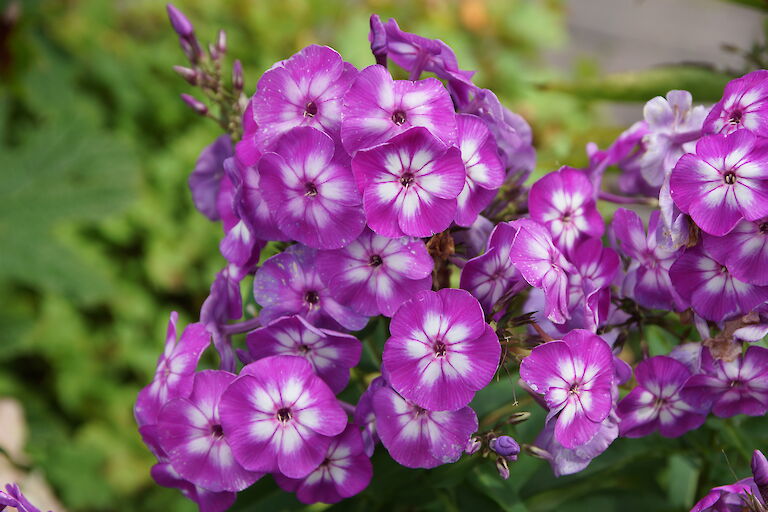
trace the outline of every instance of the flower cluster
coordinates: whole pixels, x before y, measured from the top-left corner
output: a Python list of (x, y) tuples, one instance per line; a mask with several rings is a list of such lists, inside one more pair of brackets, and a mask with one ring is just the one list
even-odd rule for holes
[[(242, 73), (235, 64), (231, 90), (217, 95), (223, 115), (239, 114), (224, 134), (203, 150), (189, 182), (196, 207), (225, 230), (219, 249), (227, 263), (214, 280), (197, 322), (187, 326), (177, 342), (175, 313), (153, 381), (139, 393), (134, 413), (144, 440), (158, 460), (151, 473), (160, 485), (178, 488), (205, 511), (226, 510), (239, 492), (267, 474), (304, 503), (334, 503), (363, 491), (372, 478), (371, 458), (379, 442), (395, 462), (410, 468), (432, 468), (468, 456), (491, 457), (502, 479), (522, 451), (549, 461), (556, 476), (581, 471), (618, 437), (679, 436), (702, 425), (708, 416), (763, 415), (768, 411), (768, 349), (758, 343), (768, 332), (768, 72), (758, 71), (732, 81), (715, 107), (693, 106), (690, 93), (674, 90), (647, 103), (643, 117), (604, 151), (588, 145), (588, 168), (562, 167), (525, 186), (536, 159), (527, 122), (503, 107), (493, 92), (477, 87), (446, 44), (402, 31), (393, 19), (385, 23), (373, 15), (369, 40), (376, 64), (358, 70), (330, 47), (311, 45), (263, 73), (249, 102), (241, 101)], [(547, 413), (538, 439), (522, 446), (508, 434), (531, 413), (516, 410), (481, 432), (472, 399), (493, 380), (519, 369), (520, 384)], [(220, 61), (225, 48), (223, 35), (205, 56), (186, 17), (170, 6), (171, 21), (193, 66), (194, 84), (221, 92)], [(698, 333), (666, 354), (633, 354), (631, 344), (645, 324), (669, 325), (693, 325)], [(641, 207), (637, 210), (620, 208), (607, 223), (598, 207), (600, 200)], [(211, 346), (219, 354), (219, 369), (199, 369), (201, 356)], [(608, 191), (607, 168), (619, 167), (618, 191)], [(727, 503), (734, 491), (718, 487), (709, 501)], [(254, 305), (240, 295), (243, 282), (252, 283)], [(400, 66), (410, 78), (398, 81), (387, 67)], [(355, 394), (347, 388), (351, 379), (365, 392)], [(763, 486), (757, 472), (754, 482), (739, 489)], [(211, 118), (207, 107), (195, 110)]]

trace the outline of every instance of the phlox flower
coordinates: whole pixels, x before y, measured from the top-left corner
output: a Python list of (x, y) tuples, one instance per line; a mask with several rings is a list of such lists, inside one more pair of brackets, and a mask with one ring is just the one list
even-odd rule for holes
[(715, 104), (705, 119), (704, 126), (705, 133), (717, 133), (728, 134), (743, 128), (758, 135), (765, 136), (768, 131), (768, 70), (756, 70), (730, 82), (726, 86), (721, 100)]
[(704, 235), (703, 239), (704, 247), (717, 261), (721, 261), (727, 268), (729, 273), (735, 278), (746, 283), (762, 286), (768, 285), (768, 217), (755, 222), (743, 220), (728, 234), (722, 237)]

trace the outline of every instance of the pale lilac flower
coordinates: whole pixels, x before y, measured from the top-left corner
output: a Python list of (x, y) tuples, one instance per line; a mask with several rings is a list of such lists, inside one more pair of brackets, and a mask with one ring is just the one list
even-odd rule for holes
[(538, 346), (521, 363), (520, 376), (535, 392), (543, 394), (549, 409), (548, 419), (556, 421), (554, 434), (556, 440), (566, 448), (574, 448), (588, 443), (598, 432), (613, 407), (612, 392), (614, 377), (613, 356), (607, 343), (596, 335), (584, 330), (573, 330), (560, 341), (551, 341)]
[(741, 130), (729, 135), (711, 135), (701, 139), (696, 146), (696, 154), (687, 154), (680, 158), (670, 177), (671, 196), (678, 208), (692, 217), (694, 221), (703, 231), (718, 237), (729, 233), (742, 218), (752, 221), (768, 216), (768, 141), (757, 137), (747, 130)]
[(690, 303), (694, 311), (705, 319), (718, 322), (747, 313), (757, 306), (768, 300), (768, 286), (758, 286), (746, 283), (733, 277), (725, 266), (708, 252), (701, 243), (695, 247), (688, 249), (671, 267), (669, 272), (671, 280), (676, 290), (682, 298)]
[(277, 63), (262, 76), (258, 83), (256, 92), (252, 100), (253, 119), (258, 126), (258, 134), (255, 140), (262, 152), (271, 150), (271, 146), (282, 134), (298, 126), (309, 126), (323, 131), (332, 137), (338, 138), (340, 126), (342, 102), (357, 74), (355, 67), (344, 61), (336, 51), (328, 47), (315, 45), (310, 45), (286, 60)]
[(764, 136), (768, 133), (768, 70), (757, 70), (731, 81), (725, 88), (722, 99), (712, 108), (704, 123), (704, 133), (720, 133), (727, 134), (742, 129), (749, 130), (757, 135)]
[(189, 186), (195, 206), (205, 216), (214, 221), (220, 218), (216, 205), (221, 186), (221, 181), (224, 174), (224, 161), (233, 155), (233, 146), (229, 135), (221, 135), (201, 152), (194, 169), (188, 179)]
[(510, 257), (513, 241), (517, 231), (510, 223), (502, 222), (496, 226), (490, 236), (487, 251), (482, 255), (469, 260), (461, 270), (460, 287), (470, 292), (480, 303), (486, 313), (491, 313), (496, 303), (504, 297), (510, 296), (520, 291), (525, 283)]
[(465, 114), (458, 114), (456, 118), (458, 130), (458, 144), (466, 172), (466, 180), (463, 188), (457, 199), (458, 204), (455, 221), (460, 226), (471, 226), (481, 211), (488, 206), (495, 196), (505, 177), (505, 170), (498, 154), (498, 150), (494, 138), (483, 121), (476, 116)]
[(156, 423), (158, 413), (165, 403), (174, 398), (188, 396), (192, 389), (193, 377), (199, 360), (203, 352), (210, 345), (210, 335), (202, 323), (188, 324), (177, 343), (176, 324), (177, 326), (178, 313), (172, 311), (168, 325), (164, 350), (159, 359), (152, 383), (141, 390), (138, 395), (134, 411), (136, 420), (139, 426)]
[(639, 195), (651, 197), (657, 197), (659, 192), (658, 187), (651, 187), (643, 176), (641, 171), (640, 160), (644, 153), (643, 139), (649, 131), (646, 121), (639, 121), (626, 130), (605, 150), (601, 150), (593, 143), (588, 143), (586, 148), (589, 161), (589, 166), (585, 171), (596, 190), (598, 190), (604, 173), (607, 168), (614, 165), (620, 168), (622, 173), (619, 177), (618, 184), (619, 190), (625, 195)]
[(430, 411), (420, 407), (405, 399), (387, 385), (376, 391), (373, 400), (377, 430), (383, 444), (393, 459), (401, 465), (411, 468), (432, 468), (443, 464), (455, 462), (460, 458), (467, 443), (478, 426), (477, 416), (471, 408), (465, 407), (455, 411)]
[(394, 238), (406, 235), (421, 237), (430, 236), (449, 227), (454, 218), (457, 208), (457, 198), (464, 186), (466, 174), (460, 152), (457, 148), (446, 146), (434, 137), (424, 128), (416, 127), (391, 139), (386, 143), (357, 153), (352, 160), (352, 167), (358, 186), (363, 192), (363, 203), (368, 224), (377, 234)]
[(307, 476), (301, 479), (291, 479), (280, 474), (275, 474), (275, 481), (283, 490), (296, 493), (298, 500), (306, 504), (321, 502), (330, 504), (339, 502), (343, 499), (356, 495), (367, 487), (372, 477), (373, 469), (369, 457), (365, 454), (360, 432), (354, 424), (349, 424), (343, 432), (333, 439), (328, 448), (327, 454), (319, 466)]
[(696, 407), (712, 407), (712, 412), (718, 417), (729, 417), (739, 414), (754, 416), (761, 416), (768, 412), (768, 349), (757, 346), (750, 346), (744, 354), (732, 361), (715, 360), (708, 349), (702, 350), (701, 373), (691, 377), (682, 391), (682, 397)]
[(692, 107), (692, 95), (688, 91), (672, 90), (667, 93), (666, 98), (658, 96), (646, 103), (643, 111), (648, 130), (643, 139), (644, 152), (639, 160), (642, 175), (648, 184), (654, 187), (660, 187), (679, 159), (682, 155), (693, 150), (693, 142), (701, 136), (701, 128), (708, 111), (704, 106)]
[(703, 241), (705, 249), (717, 260), (723, 262), (732, 276), (737, 279), (751, 284), (763, 286), (768, 285), (768, 217), (755, 222), (740, 221), (730, 233), (722, 237), (704, 235)]
[(383, 387), (388, 387), (386, 380), (382, 377), (376, 377), (369, 385), (359, 398), (354, 415), (354, 423), (362, 427), (362, 438), (365, 452), (368, 457), (372, 456), (374, 452), (375, 446), (380, 440), (376, 427), (376, 419), (373, 404), (373, 397), (378, 390)]
[(546, 302), (546, 317), (553, 322), (562, 324), (569, 318), (568, 303), (568, 274), (576, 271), (554, 244), (548, 230), (533, 220), (527, 219), (511, 222), (517, 230), (510, 252), (510, 259), (526, 281), (532, 286), (543, 289)]
[(419, 126), (428, 129), (434, 137), (446, 144), (456, 143), (457, 129), (453, 105), (447, 91), (437, 79), (433, 78), (418, 81), (394, 80), (384, 66), (374, 65), (362, 70), (345, 96), (341, 130), (341, 138), (345, 148), (350, 154), (385, 142), (412, 127)]
[(248, 487), (261, 477), (262, 473), (245, 470), (234, 458), (228, 441), (229, 433), (222, 426), (219, 411), (219, 405), (223, 391), (237, 377), (229, 372), (213, 370), (204, 370), (195, 375), (192, 392), (188, 398), (176, 398), (170, 401), (161, 409), (157, 423), (160, 445), (167, 454), (171, 465), (183, 479), (212, 492), (231, 491), (239, 491)]
[(284, 134), (273, 146), (273, 152), (266, 153), (259, 162), (260, 192), (267, 202), (280, 230), (289, 237), (313, 248), (332, 249), (344, 247), (361, 233), (365, 225), (365, 219), (361, 207), (362, 201), (350, 169), (348, 156), (342, 151), (336, 151), (334, 142), (327, 134), (310, 127), (297, 127)]
[(240, 375), (225, 391), (220, 402), (222, 425), (237, 461), (250, 471), (279, 472), (290, 478), (304, 478), (317, 468), (325, 457), (333, 436), (340, 434), (347, 426), (347, 416), (326, 384), (314, 374), (311, 364), (305, 358), (293, 356), (271, 356), (252, 363), (244, 367)]
[(587, 237), (601, 237), (604, 230), (603, 219), (596, 207), (593, 184), (583, 172), (573, 168), (563, 167), (559, 171), (550, 173), (539, 180), (531, 187), (528, 202), (531, 218), (547, 228), (551, 233), (554, 244), (563, 252), (569, 253), (579, 241)]
[(370, 316), (382, 314), (390, 318), (400, 305), (411, 298), (420, 291), (431, 289), (434, 263), (423, 241), (412, 238), (390, 238), (379, 236), (366, 228), (357, 239), (342, 249), (331, 251), (319, 251), (317, 255), (317, 268), (320, 276), (334, 298), (340, 303), (346, 305), (359, 314)]
[(345, 388), (349, 380), (350, 371), (359, 361), (362, 349), (361, 342), (353, 336), (339, 332), (316, 328), (300, 316), (291, 316), (278, 319), (265, 326), (250, 332), (246, 338), (249, 355), (255, 360), (274, 355), (292, 355), (302, 357), (311, 363), (315, 372), (330, 388), (334, 393), (338, 393)]
[(359, 330), (365, 327), (368, 319), (336, 301), (322, 281), (317, 271), (315, 250), (299, 245), (289, 247), (286, 251), (267, 259), (254, 277), (254, 295), (256, 302), (264, 308), (259, 312), (263, 323), (267, 323), (279, 317), (297, 314), (304, 317), (315, 326), (337, 330), (343, 327), (350, 330)]
[(442, 289), (437, 292), (423, 291), (401, 306), (392, 318), (390, 325), (391, 336), (385, 343), (382, 360), (390, 385), (403, 397), (419, 406), (432, 411), (458, 410), (470, 402), (477, 391), (486, 386), (494, 376), (499, 363), (501, 348), (495, 332), (485, 321), (482, 309), (476, 299), (464, 290)]
[(654, 210), (649, 219), (647, 235), (641, 217), (634, 211), (621, 208), (613, 215), (612, 228), (619, 249), (630, 261), (622, 286), (624, 296), (630, 297), (642, 306), (649, 308), (681, 311), (688, 306), (680, 297), (673, 286), (669, 276), (669, 270), (680, 254), (681, 250), (670, 250), (660, 245), (657, 240), (660, 213)]
[(707, 410), (694, 407), (681, 398), (679, 393), (692, 374), (685, 365), (668, 356), (657, 356), (640, 362), (635, 369), (636, 387), (618, 403), (617, 411), (621, 419), (619, 426), (623, 437), (643, 437), (657, 430), (665, 437), (677, 437), (702, 425), (706, 419)]

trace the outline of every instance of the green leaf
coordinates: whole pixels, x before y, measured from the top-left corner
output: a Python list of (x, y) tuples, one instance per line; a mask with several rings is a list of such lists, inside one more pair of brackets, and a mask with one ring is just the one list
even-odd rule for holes
[(648, 344), (649, 352), (650, 356), (666, 355), (681, 342), (680, 340), (668, 331), (656, 325), (646, 325), (643, 329), (643, 334)]

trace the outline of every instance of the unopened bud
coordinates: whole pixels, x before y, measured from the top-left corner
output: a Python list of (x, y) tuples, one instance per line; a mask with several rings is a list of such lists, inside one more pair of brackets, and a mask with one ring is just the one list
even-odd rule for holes
[(173, 5), (169, 3), (166, 7), (170, 22), (175, 32), (183, 39), (189, 39), (194, 37), (194, 27), (187, 17), (178, 9)]
[(181, 66), (173, 66), (174, 71), (187, 81), (191, 85), (198, 85), (198, 72), (193, 69)]
[(185, 55), (190, 62), (194, 64), (200, 61), (200, 57), (202, 56), (202, 51), (196, 38), (194, 36), (190, 39), (179, 38), (180, 45)]
[(496, 460), (496, 467), (498, 471), (501, 478), (506, 480), (510, 477), (509, 467), (507, 461), (504, 457), (498, 457)]
[(215, 44), (209, 44), (208, 47), (210, 57), (213, 61), (217, 61), (221, 57), (220, 53)]
[(761, 496), (766, 503), (768, 503), (768, 461), (763, 453), (759, 450), (754, 450), (751, 463), (751, 467), (755, 484), (759, 491)]
[(227, 50), (227, 38), (226, 34), (224, 30), (219, 30), (217, 38), (216, 47), (220, 55), (226, 54)]
[(208, 113), (208, 109), (206, 105), (199, 100), (188, 94), (181, 94), (181, 99), (193, 110), (197, 113), (204, 116)]
[(237, 93), (241, 92), (244, 88), (244, 78), (242, 65), (239, 60), (235, 60), (233, 64), (232, 77), (232, 82), (233, 88)]
[(388, 50), (386, 32), (383, 24), (377, 14), (373, 14), (370, 18), (370, 25), (369, 40), (372, 52), (375, 58), (377, 64), (381, 65), (386, 67)]
[(490, 442), (490, 448), (500, 456), (510, 461), (515, 461), (520, 451), (520, 446), (512, 437), (504, 435), (492, 439)]
[(548, 451), (541, 448), (537, 446), (525, 444), (522, 448), (528, 454), (534, 457), (547, 460), (552, 460), (552, 455)]
[(520, 412), (514, 413), (507, 418), (506, 423), (512, 425), (521, 423), (529, 419), (531, 415), (531, 413), (527, 411), (522, 411)]
[(482, 446), (482, 442), (480, 438), (476, 437), (471, 437), (468, 441), (464, 450), (466, 453), (471, 455), (479, 451)]

